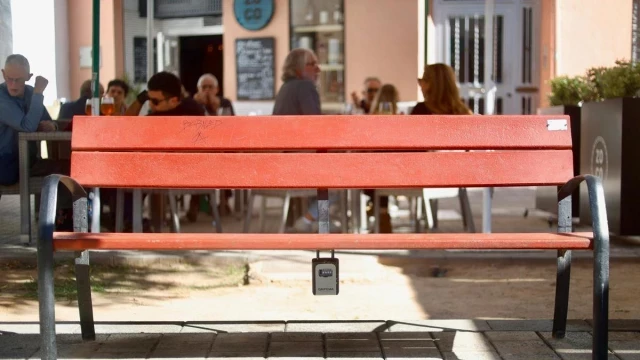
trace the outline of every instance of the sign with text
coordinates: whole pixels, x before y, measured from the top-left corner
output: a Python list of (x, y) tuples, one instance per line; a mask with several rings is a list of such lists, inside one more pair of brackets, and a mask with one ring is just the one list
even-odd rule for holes
[(274, 37), (264, 38), (236, 39), (236, 60), (237, 100), (271, 100), (275, 98), (274, 56)]

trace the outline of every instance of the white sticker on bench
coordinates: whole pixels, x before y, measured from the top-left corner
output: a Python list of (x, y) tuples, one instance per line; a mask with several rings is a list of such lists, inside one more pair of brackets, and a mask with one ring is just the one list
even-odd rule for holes
[(551, 119), (547, 120), (547, 127), (549, 131), (564, 131), (568, 130), (567, 120), (563, 119)]

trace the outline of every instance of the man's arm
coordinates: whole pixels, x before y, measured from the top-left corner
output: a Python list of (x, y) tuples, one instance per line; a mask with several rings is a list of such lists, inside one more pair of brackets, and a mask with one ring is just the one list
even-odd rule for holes
[(320, 100), (318, 92), (314, 84), (310, 81), (301, 81), (301, 87), (298, 93), (298, 98), (300, 106), (301, 115), (320, 115), (321, 113)]
[(138, 94), (136, 99), (127, 109), (124, 115), (127, 116), (138, 116), (144, 104), (148, 99), (148, 97), (147, 90), (145, 90)]
[(42, 93), (34, 93), (31, 99), (31, 103), (27, 114), (24, 114), (20, 108), (10, 100), (4, 101), (0, 101), (0, 123), (8, 126), (18, 131), (25, 132), (33, 132), (37, 130), (44, 111), (43, 101), (43, 97)]

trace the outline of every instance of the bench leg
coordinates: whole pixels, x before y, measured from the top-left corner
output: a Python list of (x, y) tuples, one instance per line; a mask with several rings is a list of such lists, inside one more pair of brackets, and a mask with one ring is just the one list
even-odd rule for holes
[[(571, 251), (560, 249), (557, 255), (557, 273), (554, 318), (552, 332), (553, 338), (561, 339), (565, 337), (570, 285), (571, 259)], [(573, 231), (572, 217), (571, 196), (558, 201), (558, 232), (560, 233)]]
[[(55, 329), (55, 309), (54, 286), (54, 271), (53, 248), (52, 239), (42, 239), (42, 236), (38, 240), (37, 260), (38, 264), (38, 286), (39, 308), (41, 343), (41, 353), (42, 359), (53, 360), (57, 358), (56, 332)], [(53, 229), (53, 220), (50, 225)], [(55, 206), (53, 210), (55, 214)]]
[(169, 190), (168, 193), (168, 197), (170, 209), (171, 222), (174, 234), (175, 233), (180, 233), (180, 225), (179, 212), (177, 204), (176, 197), (175, 193), (171, 190)]
[(75, 266), (76, 281), (78, 296), (78, 302), (82, 339), (86, 341), (89, 340), (95, 340), (95, 333), (91, 294), (90, 281), (89, 256), (89, 251), (86, 250), (81, 252), (76, 253)]
[(552, 336), (557, 339), (561, 339), (565, 337), (568, 308), (570, 284), (571, 260), (571, 250), (559, 250), (557, 257), (557, 274), (556, 285), (555, 306), (552, 332)]

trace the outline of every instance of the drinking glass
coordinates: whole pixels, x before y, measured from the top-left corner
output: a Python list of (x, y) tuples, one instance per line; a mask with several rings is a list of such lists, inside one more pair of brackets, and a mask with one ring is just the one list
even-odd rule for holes
[(106, 116), (111, 116), (115, 111), (115, 106), (113, 97), (105, 96), (102, 100), (100, 108), (101, 109), (101, 113), (105, 115)]
[(392, 103), (390, 102), (380, 102), (378, 109), (378, 113), (382, 115), (393, 115), (393, 113), (392, 108), (393, 110)]

